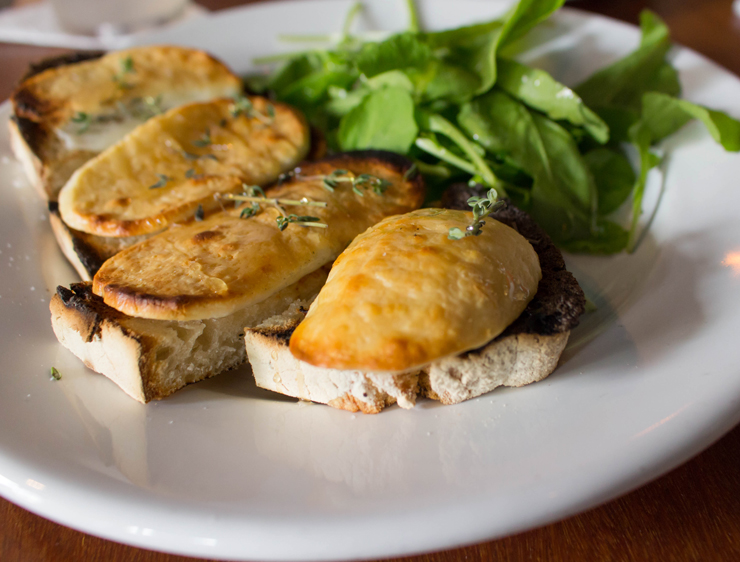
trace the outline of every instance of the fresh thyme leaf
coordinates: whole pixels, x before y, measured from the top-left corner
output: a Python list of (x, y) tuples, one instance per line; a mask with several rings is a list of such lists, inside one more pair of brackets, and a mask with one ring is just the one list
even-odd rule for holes
[(195, 212), (194, 219), (199, 222), (204, 220), (204, 212), (203, 205), (199, 204)]
[(125, 81), (125, 76), (136, 72), (133, 60), (131, 56), (129, 56), (121, 60), (120, 71), (113, 76), (113, 81), (117, 84), (119, 88), (124, 89), (129, 89), (133, 87), (133, 85)]
[(187, 178), (196, 180), (204, 178), (204, 174), (197, 174), (195, 170), (191, 168), (186, 171), (185, 176)]
[(50, 370), (51, 377), (55, 380), (61, 380), (62, 376), (61, 374), (56, 367), (52, 366)]
[(477, 236), (481, 234), (482, 228), (485, 224), (484, 218), (505, 205), (505, 201), (498, 201), (498, 195), (495, 189), (490, 189), (487, 194), (483, 197), (474, 196), (468, 199), (467, 203), (472, 208), (474, 222), (463, 231), (459, 228), (455, 227), (449, 229), (448, 234), (448, 238), (454, 240), (459, 240), (468, 236)]
[(239, 96), (234, 99), (234, 102), (230, 108), (230, 112), (231, 116), (235, 118), (242, 114), (249, 116), (249, 115), (253, 110), (253, 104), (250, 99), (244, 96)]
[(324, 188), (331, 192), (334, 192), (337, 186), (337, 185), (336, 181), (326, 176), (323, 180), (323, 184)]
[(250, 99), (244, 96), (238, 96), (234, 101), (230, 109), (230, 114), (234, 119), (240, 115), (245, 115), (246, 117), (255, 118), (267, 124), (273, 123), (275, 116), (275, 109), (272, 104), (268, 104), (266, 110), (266, 115), (256, 109)]
[(355, 183), (352, 187), (352, 191), (356, 194), (361, 197), (364, 197), (364, 193), (358, 188), (356, 184)]
[(134, 63), (132, 57), (128, 56), (121, 61), (121, 72), (124, 74), (135, 73)]
[(201, 138), (191, 142), (193, 145), (201, 148), (209, 146), (213, 143), (210, 133), (210, 129), (206, 128)]
[(462, 230), (460, 228), (454, 227), (450, 228), (448, 234), (448, 238), (452, 240), (459, 240), (465, 237), (466, 233)]
[(294, 214), (286, 216), (280, 216), (276, 218), (277, 225), (280, 231), (285, 230), (290, 223), (295, 223), (304, 226), (311, 226), (315, 227), (326, 228), (326, 224), (320, 222), (320, 218), (312, 216), (298, 216)]
[(149, 189), (156, 189), (164, 187), (167, 183), (173, 179), (173, 178), (170, 177), (164, 174), (156, 174), (159, 179), (156, 183), (149, 186)]
[(71, 119), (72, 122), (79, 125), (77, 132), (77, 134), (81, 134), (87, 131), (92, 123), (92, 117), (88, 113), (82, 112), (76, 112)]
[(256, 214), (259, 211), (260, 207), (258, 203), (254, 203), (250, 206), (246, 207), (242, 210), (240, 214), (240, 218), (243, 219), (249, 218)]

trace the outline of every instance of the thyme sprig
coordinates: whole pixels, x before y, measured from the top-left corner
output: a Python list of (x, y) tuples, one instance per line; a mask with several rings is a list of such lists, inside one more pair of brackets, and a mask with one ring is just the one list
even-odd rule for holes
[(505, 201), (499, 201), (497, 191), (491, 187), (485, 197), (474, 196), (468, 199), (467, 204), (472, 207), (473, 217), (473, 223), (467, 227), (464, 231), (456, 227), (450, 228), (448, 234), (448, 238), (452, 240), (459, 240), (468, 236), (476, 236), (481, 234), (482, 228), (485, 224), (484, 218), (505, 205)]
[(226, 199), (237, 201), (252, 202), (251, 206), (246, 207), (241, 211), (240, 218), (248, 218), (256, 214), (260, 209), (262, 204), (268, 204), (273, 205), (285, 216), (282, 206), (303, 206), (326, 207), (328, 203), (319, 201), (313, 201), (305, 197), (298, 200), (275, 198), (268, 198), (259, 186), (249, 186), (243, 183), (244, 191), (242, 194), (224, 194), (222, 197)]
[(307, 216), (298, 216), (294, 214), (291, 214), (287, 216), (282, 215), (276, 218), (278, 229), (282, 231), (286, 229), (290, 223), (294, 223), (306, 227), (314, 227), (325, 228), (329, 227), (325, 223), (321, 223), (319, 217)]
[(378, 195), (383, 195), (390, 186), (391, 182), (370, 174), (362, 174), (356, 175), (352, 172), (344, 169), (337, 169), (326, 175), (308, 176), (294, 176), (297, 178), (308, 180), (322, 180), (324, 188), (333, 193), (341, 183), (349, 183), (353, 192), (359, 196), (364, 197), (364, 190), (372, 189), (373, 192)]
[(171, 182), (173, 178), (164, 174), (156, 174), (159, 179), (156, 183), (149, 186), (149, 189), (156, 189), (164, 187), (170, 180)]
[(209, 146), (213, 143), (210, 132), (210, 128), (206, 128), (203, 134), (200, 138), (193, 141), (192, 142), (193, 145), (201, 148)]
[(231, 106), (230, 111), (232, 117), (235, 118), (242, 114), (251, 118), (255, 118), (268, 125), (273, 123), (275, 116), (275, 110), (273, 104), (268, 104), (266, 108), (266, 113), (263, 113), (255, 108), (254, 105), (250, 99), (244, 96), (239, 96), (234, 99), (234, 102)]
[(85, 112), (76, 112), (71, 119), (71, 121), (79, 126), (76, 134), (81, 134), (86, 132), (89, 129), (93, 122), (93, 117), (89, 114)]
[(182, 151), (182, 154), (185, 159), (189, 161), (195, 161), (201, 159), (209, 159), (219, 162), (218, 158), (213, 154), (209, 153), (209, 154), (200, 155), (192, 153), (186, 151)]
[(312, 201), (305, 197), (299, 200), (275, 198), (233, 194), (225, 194), (224, 198), (233, 200), (270, 204), (284, 206), (298, 206), (302, 205), (320, 207), (326, 207), (328, 203), (320, 201)]
[(113, 75), (113, 80), (119, 88), (124, 90), (133, 88), (134, 86), (126, 81), (126, 75), (137, 73), (131, 55), (121, 60), (119, 72)]

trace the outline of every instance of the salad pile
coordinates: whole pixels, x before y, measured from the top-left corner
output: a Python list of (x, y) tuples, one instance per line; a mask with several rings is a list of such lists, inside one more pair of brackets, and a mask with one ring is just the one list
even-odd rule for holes
[(413, 0), (408, 0), (410, 21), (407, 31), (373, 41), (349, 33), (360, 3), (351, 8), (340, 36), (328, 49), (315, 49), (255, 61), (259, 63), (283, 63), (267, 76), (247, 78), (248, 87), (300, 108), (314, 127), (322, 130), (331, 149), (341, 151), (370, 148), (389, 150), (409, 155), (428, 182), (432, 202), (452, 182), (467, 181), (485, 186), (530, 213), (560, 247), (568, 251), (607, 254), (634, 249), (638, 238), (638, 225), (648, 171), (661, 162), (653, 147), (693, 119), (701, 120), (716, 141), (729, 151), (740, 151), (740, 122), (723, 113), (679, 99), (681, 88), (677, 71), (670, 63), (671, 40), (665, 23), (649, 10), (641, 13), (641, 43), (630, 54), (598, 72), (574, 88), (563, 85), (545, 71), (516, 62), (523, 36), (558, 10), (566, 0), (520, 0), (502, 19), (438, 32), (421, 31)]

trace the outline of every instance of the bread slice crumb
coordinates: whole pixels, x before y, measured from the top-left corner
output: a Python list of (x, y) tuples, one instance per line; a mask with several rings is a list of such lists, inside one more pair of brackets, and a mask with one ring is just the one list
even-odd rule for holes
[(480, 349), (433, 362), (420, 371), (408, 373), (378, 373), (320, 368), (299, 360), (291, 354), (288, 346), (291, 334), (306, 314), (310, 301), (294, 302), (283, 314), (268, 319), (260, 325), (245, 330), (246, 351), (257, 386), (282, 394), (327, 405), (352, 412), (377, 413), (395, 403), (405, 409), (413, 408), (420, 397), (427, 397), (451, 405), (482, 395), (500, 386), (520, 386), (544, 379), (553, 371), (568, 340), (569, 332), (551, 335), (519, 334), (498, 338)]

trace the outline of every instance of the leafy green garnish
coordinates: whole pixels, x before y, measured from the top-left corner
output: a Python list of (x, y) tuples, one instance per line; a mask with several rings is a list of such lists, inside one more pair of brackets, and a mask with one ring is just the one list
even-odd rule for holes
[[(449, 183), (472, 178), (531, 213), (560, 247), (573, 251), (612, 253), (635, 248), (636, 232), (649, 171), (660, 161), (652, 147), (693, 119), (699, 119), (726, 150), (740, 150), (740, 123), (727, 115), (677, 98), (681, 90), (677, 72), (669, 60), (670, 36), (664, 21), (648, 10), (640, 18), (642, 38), (636, 49), (573, 88), (560, 83), (546, 72), (511, 59), (525, 44), (521, 37), (561, 7), (565, 0), (519, 0), (505, 15), (492, 21), (436, 32), (421, 31), (413, 0), (408, 0), (410, 22), (407, 31), (369, 42), (351, 35), (348, 23), (331, 48), (274, 57), (284, 63), (267, 81), (267, 91), (277, 99), (298, 106), (314, 126), (322, 130), (332, 150), (387, 149), (410, 156), (427, 181), (430, 201), (435, 200)], [(359, 196), (364, 190), (338, 171), (323, 179), (328, 191), (348, 182)], [(631, 144), (640, 160), (637, 172), (626, 157), (626, 144)], [(624, 226), (617, 221), (618, 210), (630, 206), (633, 214)], [(348, 17), (349, 22), (358, 9), (354, 7)]]
[(53, 379), (59, 381), (57, 380), (61, 380), (62, 376), (61, 374), (56, 367), (52, 366), (50, 370), (50, 374)]
[(79, 126), (76, 132), (79, 134), (85, 133), (89, 128), (93, 121), (91, 115), (85, 112), (76, 112), (71, 119), (71, 121)]
[(159, 178), (157, 182), (149, 186), (149, 189), (156, 189), (164, 187), (168, 182), (172, 181), (173, 178), (164, 174), (159, 174), (158, 172), (157, 177)]
[(206, 128), (203, 134), (200, 138), (193, 141), (192, 140), (192, 144), (197, 147), (205, 147), (209, 146), (213, 143), (210, 132), (210, 128)]
[(119, 73), (114, 74), (112, 79), (120, 89), (129, 89), (134, 88), (132, 84), (126, 82), (126, 76), (136, 72), (134, 65), (134, 61), (130, 55), (121, 60)]
[(477, 236), (481, 234), (482, 228), (485, 224), (484, 218), (505, 205), (503, 201), (498, 201), (498, 195), (495, 189), (490, 189), (484, 197), (475, 196), (468, 199), (467, 204), (472, 207), (473, 217), (473, 222), (470, 226), (466, 227), (465, 231), (457, 227), (450, 228), (448, 234), (448, 238), (454, 240), (459, 240), (468, 236)]
[(390, 87), (370, 93), (357, 107), (349, 112), (341, 121), (337, 135), (338, 144), (343, 151), (371, 147), (403, 153), (407, 153), (418, 134), (418, 127), (414, 117), (414, 103), (410, 93), (398, 87)]
[(328, 225), (320, 222), (320, 218), (311, 216), (298, 216), (294, 214), (291, 214), (287, 216), (278, 216), (276, 220), (279, 230), (282, 231), (286, 229), (290, 223), (294, 223), (303, 226), (310, 227), (327, 228)]

